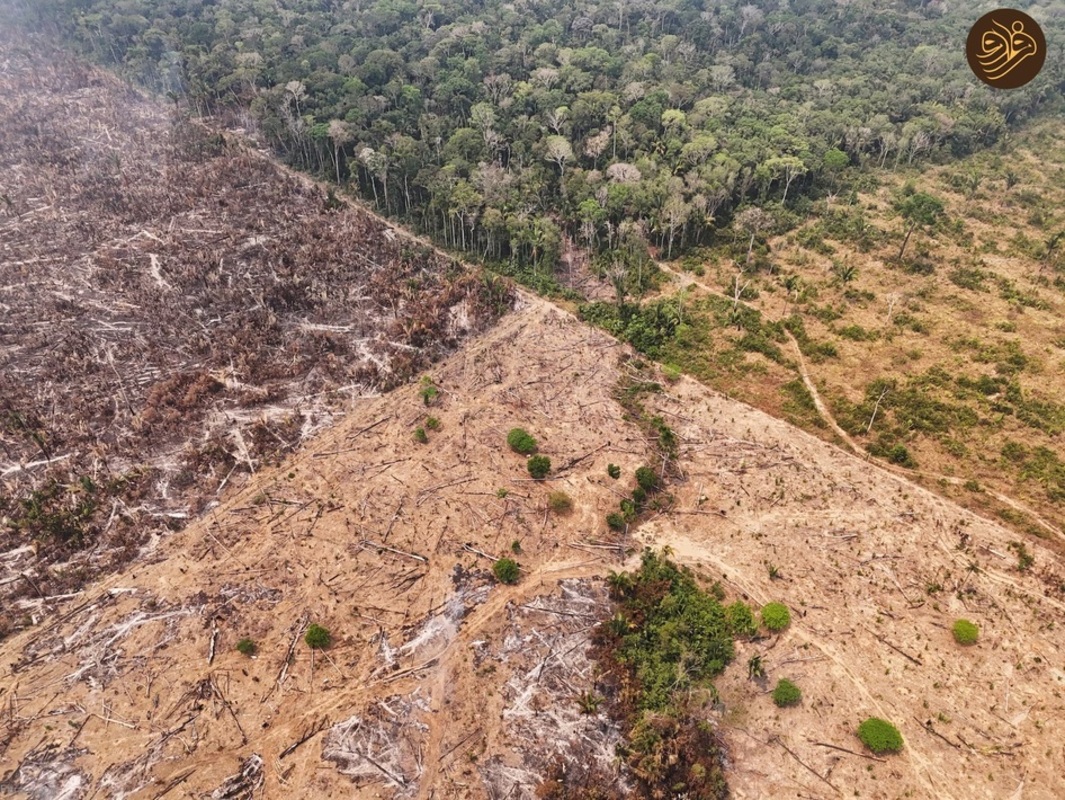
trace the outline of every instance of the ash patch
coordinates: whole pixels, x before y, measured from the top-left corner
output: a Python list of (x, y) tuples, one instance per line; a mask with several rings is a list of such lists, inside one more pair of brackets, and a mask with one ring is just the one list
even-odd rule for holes
[(54, 744), (33, 749), (9, 775), (0, 780), (0, 794), (20, 793), (30, 800), (79, 800), (85, 796), (90, 784), (88, 776), (76, 769), (73, 762), (88, 751), (83, 749), (61, 748)]
[[(177, 637), (177, 628), (181, 619), (202, 613), (202, 606), (177, 606), (163, 603), (153, 598), (146, 598), (137, 609), (102, 629), (97, 627), (105, 606), (113, 603), (114, 591), (101, 596), (98, 603), (87, 605), (71, 631), (65, 635), (38, 637), (27, 646), (16, 671), (23, 669), (38, 661), (57, 658), (69, 652), (78, 651), (78, 666), (64, 679), (71, 684), (82, 681), (95, 688), (105, 687), (131, 669), (145, 664), (150, 655), (168, 646)], [(152, 631), (151, 645), (140, 650), (137, 655), (127, 656), (123, 646), (128, 646), (127, 640), (142, 628)]]
[(462, 591), (474, 588), (480, 588), (485, 586), (489, 586), (493, 583), (493, 579), (491, 575), (487, 570), (477, 569), (468, 569), (457, 563), (452, 570), (451, 579), (456, 590)]
[(405, 631), (408, 637), (404, 644), (392, 648), (384, 632), (380, 634), (379, 648), (384, 665), (374, 675), (381, 674), (398, 666), (399, 659), (408, 657), (420, 662), (439, 656), (458, 635), (464, 618), (476, 607), (486, 600), (491, 590), (491, 585), (467, 585), (449, 597), (437, 614), (433, 614), (420, 624)]
[(536, 789), (552, 765), (560, 761), (579, 769), (598, 766), (606, 774), (615, 774), (616, 747), (623, 742), (622, 732), (604, 713), (582, 713), (581, 696), (594, 695), (596, 666), (588, 656), (593, 630), (609, 608), (607, 592), (601, 583), (584, 580), (561, 581), (555, 594), (538, 596), (526, 605), (508, 607), (508, 622), (501, 645), (496, 650), (480, 644), (479, 660), (505, 664), (512, 676), (501, 689), (505, 704), (501, 724), (503, 735), (510, 744), (512, 758), (492, 758), (480, 767), (480, 774), (490, 796), (526, 800), (535, 800)]
[(323, 758), (335, 764), (341, 773), (351, 777), (356, 786), (361, 787), (382, 783), (395, 789), (397, 798), (409, 798), (416, 793), (423, 770), (422, 754), (429, 727), (420, 717), (430, 712), (427, 700), (417, 689), (410, 694), (391, 696), (374, 704), (361, 716), (353, 717), (331, 728), (323, 742)]
[(224, 604), (237, 603), (242, 605), (251, 603), (261, 607), (268, 608), (280, 603), (284, 595), (281, 590), (259, 584), (253, 586), (226, 584), (220, 590), (219, 594)]
[(252, 754), (242, 763), (239, 771), (225, 780), (222, 785), (210, 795), (211, 800), (253, 800), (254, 794), (263, 784), (265, 778), (264, 773), (264, 762), (258, 754)]

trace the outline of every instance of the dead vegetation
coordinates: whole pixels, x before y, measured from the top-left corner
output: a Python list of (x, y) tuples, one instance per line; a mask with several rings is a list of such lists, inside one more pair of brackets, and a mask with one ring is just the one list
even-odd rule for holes
[(39, 618), (58, 596), (79, 590), (89, 576), (124, 563), (155, 533), (178, 528), (242, 475), (254, 473), (328, 424), (354, 398), (402, 383), (509, 307), (509, 290), (410, 240), (358, 209), (343, 207), (306, 180), (285, 172), (240, 139), (175, 117), (109, 76), (36, 40), (18, 42), (6, 35), (0, 43), (5, 66), (0, 82), (0, 163), (5, 175), (0, 224), (0, 552), (4, 552), (0, 590), (23, 611), (7, 623), (16, 629)]

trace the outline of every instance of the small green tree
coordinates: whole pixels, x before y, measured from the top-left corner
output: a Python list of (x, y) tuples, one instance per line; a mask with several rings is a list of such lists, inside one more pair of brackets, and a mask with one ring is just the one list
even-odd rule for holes
[(779, 707), (787, 707), (797, 705), (801, 700), (802, 694), (800, 689), (793, 683), (786, 679), (780, 679), (772, 693), (772, 698), (775, 704)]
[(519, 580), (520, 568), (516, 561), (512, 559), (504, 557), (495, 562), (493, 566), (493, 574), (500, 583), (509, 584), (515, 584)]
[(527, 463), (527, 469), (531, 477), (538, 480), (544, 479), (549, 473), (551, 469), (551, 461), (547, 456), (537, 455), (530, 458)]
[(328, 629), (316, 623), (312, 623), (308, 628), (303, 639), (307, 645), (313, 649), (324, 649), (329, 647), (331, 643), (331, 635)]
[(933, 226), (945, 210), (941, 200), (925, 193), (917, 192), (905, 197), (896, 207), (908, 226), (897, 259), (901, 262), (906, 247), (914, 230), (919, 227), (924, 228)]
[(858, 729), (858, 737), (874, 754), (893, 753), (898, 752), (903, 747), (903, 740), (897, 728), (889, 722), (880, 718), (870, 717), (861, 723)]
[(620, 477), (621, 473), (620, 467), (612, 463), (607, 465), (607, 473), (611, 478), (616, 480)]
[(247, 657), (252, 657), (257, 651), (257, 645), (251, 638), (243, 638), (236, 644), (236, 650)]
[(513, 451), (523, 455), (530, 455), (536, 452), (537, 446), (536, 440), (525, 430), (521, 428), (513, 428), (508, 432), (507, 439), (507, 444)]
[(787, 606), (782, 603), (776, 602), (771, 602), (762, 607), (761, 613), (762, 621), (766, 628), (773, 632), (778, 632), (786, 628), (790, 623), (790, 612)]
[(420, 394), (426, 407), (431, 405), (438, 396), (439, 392), (432, 379), (428, 376), (424, 376), (421, 381), (421, 385)]
[(971, 645), (977, 642), (979, 635), (979, 631), (978, 626), (966, 619), (957, 619), (953, 625), (952, 630), (953, 635), (956, 642), (962, 645)]
[(419, 443), (424, 444), (428, 442), (428, 437), (426, 432), (423, 427), (417, 427), (415, 430), (413, 435), (415, 440)]

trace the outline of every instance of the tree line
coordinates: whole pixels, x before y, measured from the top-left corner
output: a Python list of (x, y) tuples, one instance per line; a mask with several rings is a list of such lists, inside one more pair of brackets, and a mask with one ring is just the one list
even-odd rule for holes
[[(960, 157), (998, 142), (1013, 125), (1062, 103), (1065, 61), (1049, 58), (1042, 74), (1024, 89), (1002, 93), (984, 86), (968, 71), (962, 45), (976, 12), (923, 1), (762, 0), (745, 4), (687, 0), (518, 0), (160, 0), (24, 0), (16, 5), (38, 25), (56, 28), (94, 55), (197, 114), (237, 113), (291, 164), (351, 188), (382, 211), (452, 247), (521, 269), (553, 273), (570, 243), (586, 248), (607, 262), (657, 246), (667, 258), (709, 241), (746, 206), (804, 209), (812, 196), (846, 189), (845, 175)], [(1047, 33), (1065, 28), (1063, 13), (1042, 18)]]

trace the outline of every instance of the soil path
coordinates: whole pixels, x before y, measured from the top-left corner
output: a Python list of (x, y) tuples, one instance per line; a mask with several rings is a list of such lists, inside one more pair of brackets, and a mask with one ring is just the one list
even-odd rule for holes
[[(882, 469), (910, 478), (916, 475), (938, 481), (944, 481), (954, 485), (965, 485), (967, 481), (961, 478), (931, 472), (907, 469), (873, 459), (837, 422), (821, 396), (811, 376), (798, 343), (790, 331), (785, 330), (802, 381), (810, 395), (817, 411), (832, 430), (858, 457)], [(1065, 532), (1051, 523), (1034, 510), (1008, 496), (985, 487), (984, 491), (1000, 502), (1032, 518), (1043, 528), (1065, 543)], [(682, 289), (694, 285), (712, 295), (732, 301), (732, 297), (692, 277), (679, 272), (665, 263), (656, 262), (657, 266), (664, 272), (673, 277)]]

